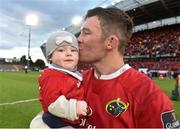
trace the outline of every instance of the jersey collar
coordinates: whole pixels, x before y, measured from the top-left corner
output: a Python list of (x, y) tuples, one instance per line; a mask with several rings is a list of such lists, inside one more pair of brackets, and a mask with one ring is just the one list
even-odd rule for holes
[(95, 70), (94, 71), (94, 75), (96, 79), (109, 80), (115, 78), (120, 75), (122, 74), (130, 68), (132, 68), (127, 64), (126, 64), (119, 69), (113, 73), (111, 74), (105, 75), (101, 75), (98, 79), (98, 77)]
[(74, 77), (80, 81), (84, 80), (82, 79), (82, 75), (77, 71), (72, 72), (72, 71), (62, 68), (58, 67), (53, 66), (55, 65), (49, 64), (48, 65), (49, 68), (53, 69), (67, 73)]

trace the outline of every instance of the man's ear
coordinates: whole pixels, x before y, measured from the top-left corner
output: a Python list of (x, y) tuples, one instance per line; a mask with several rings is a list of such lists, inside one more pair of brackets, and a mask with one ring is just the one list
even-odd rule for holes
[(110, 50), (110, 49), (118, 47), (119, 40), (117, 36), (116, 35), (112, 35), (108, 37), (106, 45), (106, 48)]

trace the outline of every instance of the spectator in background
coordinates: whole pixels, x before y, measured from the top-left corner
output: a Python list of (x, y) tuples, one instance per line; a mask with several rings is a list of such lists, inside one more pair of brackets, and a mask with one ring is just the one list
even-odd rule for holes
[(26, 75), (28, 72), (28, 66), (25, 66), (24, 68)]
[(180, 71), (177, 70), (173, 75), (173, 77), (176, 81), (174, 89), (172, 92), (172, 96), (171, 97), (172, 100), (178, 100), (179, 96), (179, 92), (180, 82)]
[(147, 76), (152, 79), (152, 72), (149, 70), (147, 70)]

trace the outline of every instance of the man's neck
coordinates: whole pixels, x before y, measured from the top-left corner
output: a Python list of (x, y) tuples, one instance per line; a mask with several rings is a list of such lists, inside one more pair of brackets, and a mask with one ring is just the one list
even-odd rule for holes
[(104, 59), (100, 62), (94, 63), (93, 65), (95, 69), (95, 71), (98, 77), (100, 77), (102, 75), (106, 75), (111, 74), (115, 72), (119, 69), (124, 65), (124, 62), (122, 57), (118, 56), (119, 57), (114, 57), (109, 60), (110, 59)]

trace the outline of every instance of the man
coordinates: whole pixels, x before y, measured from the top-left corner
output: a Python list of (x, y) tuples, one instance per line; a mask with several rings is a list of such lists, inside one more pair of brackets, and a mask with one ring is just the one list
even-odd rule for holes
[(78, 38), (79, 42), (80, 52), (80, 61), (86, 63), (91, 63), (94, 68), (90, 69), (84, 76), (85, 93), (86, 101), (91, 109), (91, 113), (86, 119), (82, 119), (81, 125), (90, 128), (160, 128), (175, 128), (179, 127), (179, 123), (175, 116), (175, 115), (171, 101), (169, 99), (152, 80), (145, 75), (139, 72), (132, 68), (127, 64), (124, 63), (123, 56), (126, 46), (131, 37), (133, 24), (131, 18), (127, 14), (120, 10), (114, 7), (106, 8), (97, 7), (88, 11), (85, 17), (84, 25), (83, 23), (80, 34)]

